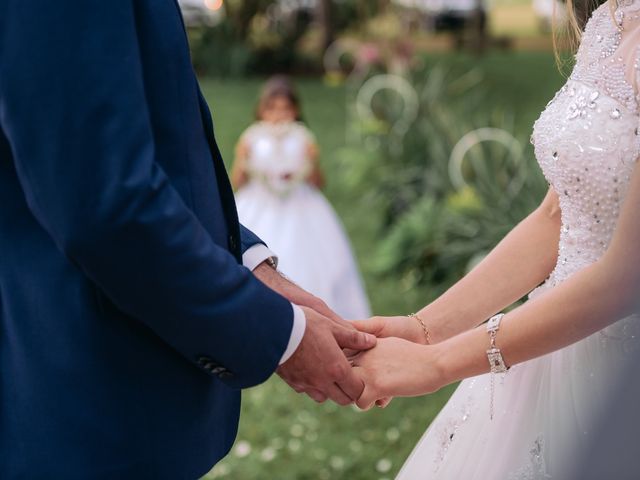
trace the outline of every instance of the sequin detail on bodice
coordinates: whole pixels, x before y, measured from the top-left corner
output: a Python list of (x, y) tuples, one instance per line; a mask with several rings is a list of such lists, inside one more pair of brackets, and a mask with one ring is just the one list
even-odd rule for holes
[(535, 124), (532, 139), (537, 159), (547, 180), (560, 197), (562, 222), (558, 262), (545, 286), (554, 286), (601, 257), (610, 243), (640, 149), (638, 96), (634, 88), (638, 67), (638, 47), (626, 45), (624, 54), (621, 47), (629, 30), (636, 27), (640, 1), (627, 1), (612, 12), (608, 3), (597, 8), (586, 26), (574, 69), (567, 82), (548, 105)]

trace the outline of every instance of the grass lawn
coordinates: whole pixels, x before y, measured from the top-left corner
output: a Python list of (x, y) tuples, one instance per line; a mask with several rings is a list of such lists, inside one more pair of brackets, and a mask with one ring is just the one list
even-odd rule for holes
[[(427, 398), (397, 399), (386, 409), (362, 413), (352, 408), (341, 409), (329, 404), (318, 406), (313, 401), (292, 392), (275, 377), (266, 384), (245, 392), (239, 436), (234, 451), (205, 478), (256, 479), (343, 479), (356, 480), (393, 478), (412, 448), (453, 390), (449, 387)], [(378, 314), (399, 314), (411, 312), (423, 304), (428, 292), (406, 291), (397, 278), (372, 276), (367, 262), (375, 250), (378, 221), (377, 215), (359, 200), (359, 193), (341, 189), (339, 164), (335, 155), (345, 141), (347, 92), (343, 87), (331, 88), (324, 86), (321, 80), (298, 80), (305, 118), (317, 137), (322, 150), (322, 164), (328, 180), (327, 195), (344, 221), (361, 265), (374, 310)], [(515, 114), (515, 135), (528, 135), (533, 122), (563, 80), (557, 71), (551, 53), (508, 52), (491, 54), (481, 58), (448, 54), (430, 58), (428, 64), (446, 63), (457, 69), (477, 68), (482, 72), (487, 93), (491, 101), (507, 107)], [(232, 159), (234, 143), (244, 128), (250, 124), (261, 80), (233, 80), (225, 81), (202, 79), (202, 86), (213, 111), (217, 138), (228, 166)]]

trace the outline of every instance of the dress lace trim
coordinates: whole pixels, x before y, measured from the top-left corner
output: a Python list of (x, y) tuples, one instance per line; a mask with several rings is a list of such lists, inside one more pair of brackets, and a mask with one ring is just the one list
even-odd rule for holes
[(541, 433), (534, 441), (531, 449), (529, 452), (529, 462), (518, 470), (509, 475), (508, 480), (536, 480), (551, 479), (552, 477), (547, 471), (544, 455), (544, 438)]

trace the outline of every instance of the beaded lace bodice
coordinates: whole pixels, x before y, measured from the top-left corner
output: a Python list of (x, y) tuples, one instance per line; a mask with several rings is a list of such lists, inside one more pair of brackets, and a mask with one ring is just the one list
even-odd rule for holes
[(576, 58), (576, 65), (567, 82), (550, 102), (535, 124), (532, 138), (536, 156), (545, 176), (560, 198), (562, 221), (558, 262), (545, 286), (553, 286), (600, 258), (610, 243), (636, 160), (640, 153), (638, 80), (639, 76), (640, 34), (640, 0), (619, 0), (613, 9), (610, 3), (603, 4), (594, 12), (586, 27)]

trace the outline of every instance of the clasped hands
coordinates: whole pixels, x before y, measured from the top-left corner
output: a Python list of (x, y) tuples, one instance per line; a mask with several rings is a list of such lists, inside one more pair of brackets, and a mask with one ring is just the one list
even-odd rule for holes
[(433, 392), (442, 386), (441, 377), (435, 361), (434, 347), (425, 345), (424, 334), (420, 328), (412, 324), (407, 317), (375, 317), (369, 320), (350, 322), (338, 319), (330, 319), (304, 306), (307, 323), (307, 331), (298, 350), (278, 371), (281, 377), (299, 393), (304, 392), (318, 402), (330, 399), (341, 405), (355, 404), (364, 411), (375, 405), (385, 408), (394, 396), (415, 396)]
[(425, 346), (424, 332), (414, 319), (407, 317), (374, 317), (368, 320), (348, 322), (340, 318), (321, 300), (289, 281), (272, 268), (263, 263), (254, 270), (254, 274), (264, 283), (303, 309), (307, 324), (304, 336), (297, 350), (277, 371), (281, 378), (298, 393), (305, 393), (319, 403), (329, 399), (340, 405), (356, 404), (361, 409), (370, 409), (374, 404), (384, 408), (394, 396), (414, 396), (432, 392), (440, 388), (441, 384), (433, 347)]
[(353, 326), (361, 332), (377, 336), (376, 347), (358, 353), (349, 359), (354, 371), (362, 380), (365, 386), (362, 393), (356, 403), (359, 408), (366, 410), (375, 405), (385, 408), (394, 396), (406, 397), (417, 396), (435, 392), (447, 383), (438, 362), (439, 357), (437, 345), (428, 345), (424, 330), (414, 318), (403, 316), (394, 317), (374, 317), (368, 320), (350, 322)]
[(394, 396), (413, 396), (432, 392), (440, 387), (438, 369), (434, 368), (433, 353), (429, 347), (424, 345), (424, 333), (415, 320), (407, 317), (375, 317), (369, 320), (348, 322), (340, 318), (321, 300), (293, 284), (267, 265), (261, 265), (253, 272), (262, 282), (303, 308), (306, 319), (305, 335), (296, 351), (276, 372), (298, 393), (305, 393), (319, 403), (329, 399), (340, 405), (356, 404), (360, 409), (370, 409), (374, 404), (382, 407), (386, 406)]

